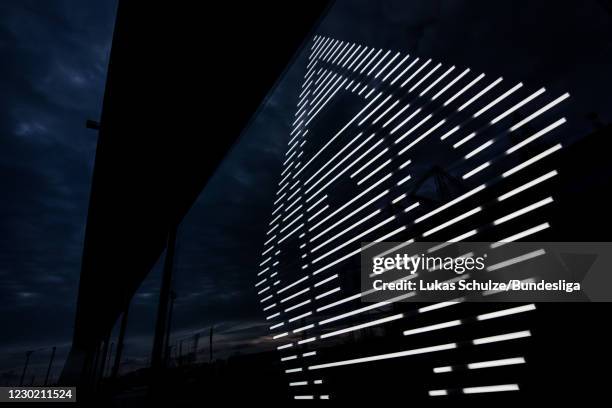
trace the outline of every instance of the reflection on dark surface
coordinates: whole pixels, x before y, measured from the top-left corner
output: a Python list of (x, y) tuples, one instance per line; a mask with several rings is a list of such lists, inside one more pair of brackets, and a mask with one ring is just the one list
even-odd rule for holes
[[(294, 394), (290, 389), (253, 286), (282, 163), (311, 43), (307, 33), (324, 5), (312, 6), (297, 27), (294, 7), (281, 20), (282, 31), (295, 26), (285, 40), (282, 56), (266, 46), (278, 38), (278, 31), (249, 25), (260, 37), (235, 28), (248, 17), (237, 16), (227, 7), (209, 13), (235, 22), (220, 33), (199, 31), (200, 17), (183, 10), (150, 9), (152, 20), (139, 19), (137, 6), (118, 16), (136, 24), (126, 31), (131, 42), (122, 42), (121, 31), (117, 31), (112, 53), (129, 57), (129, 67), (112, 61), (105, 99), (120, 98), (122, 102), (104, 110), (84, 254), (80, 308), (73, 346), (81, 353), (68, 367), (86, 371), (87, 388), (118, 403), (138, 403), (149, 395), (192, 404), (213, 400), (284, 400)], [(609, 82), (611, 24), (606, 2), (589, 1), (578, 4), (551, 2), (400, 2), (339, 1), (333, 4), (313, 33), (406, 53), (484, 72), (534, 87), (545, 86), (550, 96), (570, 92), (572, 101), (564, 107), (563, 150), (553, 161), (560, 175), (553, 188), (559, 203), (550, 211), (552, 228), (537, 239), (554, 241), (609, 241), (609, 206), (604, 193), (610, 184), (611, 100)], [(507, 369), (499, 380), (521, 378), (521, 395), (501, 395), (508, 401), (546, 396), (552, 398), (559, 388), (566, 394), (583, 395), (600, 388), (592, 367), (606, 357), (606, 339), (598, 329), (609, 309), (608, 304), (540, 305), (537, 313), (519, 321), (500, 321), (484, 328), (474, 326), (459, 335), (467, 340), (498, 330), (508, 332), (532, 326), (534, 337), (526, 350), (514, 344), (467, 352), (468, 361), (483, 361), (504, 354), (525, 353), (529, 366)], [(53, 344), (58, 346), (54, 367), (62, 366), (69, 348), (71, 328), (65, 325), (52, 344), (41, 342), (44, 318), (33, 332), (16, 316), (37, 316), (36, 304), (53, 306), (69, 322), (74, 316), (64, 300), (76, 297), (76, 286), (65, 283), (56, 291), (43, 284), (61, 272), (63, 282), (76, 282), (79, 249), (65, 255), (70, 267), (55, 267), (51, 255), (41, 255), (44, 267), (29, 268), (14, 237), (26, 229), (3, 220), (7, 231), (5, 265), (17, 278), (0, 271), (3, 295), (22, 298), (4, 313), (7, 325), (30, 335), (10, 338), (0, 345), (10, 355), (0, 367), (2, 384), (43, 384)], [(487, 383), (492, 375), (484, 370), (443, 377), (432, 372), (432, 363), (455, 364), (442, 355), (381, 362), (369, 371), (343, 367), (334, 369), (320, 389), (342, 399), (359, 401), (404, 400), (429, 402), (427, 383), (444, 388)], [(402, 322), (355, 332), (323, 347), (321, 353), (339, 360), (408, 348), (404, 340), (389, 334), (406, 329)], [(149, 366), (168, 229), (179, 222), (167, 324), (170, 334), (162, 351), (164, 369), (152, 371)], [(464, 188), (455, 182), (438, 151), (424, 151), (416, 164), (421, 183), (413, 193), (434, 205), (457, 196)], [(346, 122), (362, 105), (360, 97), (345, 94), (310, 130), (323, 141), (330, 137), (328, 129)], [(47, 139), (63, 130), (42, 131), (36, 123), (20, 124), (2, 119), (7, 134)], [(462, 309), (438, 311), (435, 322), (479, 313), (476, 305), (461, 305)], [(123, 355), (115, 365), (122, 314), (130, 303)], [(410, 341), (411, 349), (445, 341), (444, 336), (434, 333)], [(81, 124), (86, 116), (96, 118), (96, 109), (75, 115), (73, 107), (57, 117)], [(76, 212), (69, 208), (49, 225), (75, 224)], [(308, 41), (273, 87), (273, 83), (303, 38)], [(73, 245), (59, 233), (46, 240), (80, 249), (81, 236)], [(475, 400), (461, 395), (452, 396), (471, 402), (499, 401), (500, 395), (491, 394)], [(236, 29), (241, 33), (235, 43), (219, 42)], [(248, 121), (248, 126), (217, 168), (218, 162)], [(339, 185), (335, 197), (352, 196), (347, 186)], [(33, 353), (24, 378), (23, 357), (32, 349)], [(272, 91), (252, 119), (247, 121), (271, 87)], [(13, 171), (17, 168), (4, 154), (1, 163)], [(149, 384), (165, 384), (166, 393), (151, 389)], [(110, 150), (116, 151), (113, 160), (101, 161)], [(391, 311), (404, 311), (408, 305), (391, 305)], [(47, 164), (32, 164), (38, 175)], [(41, 211), (58, 203), (51, 197)], [(84, 189), (85, 181), (67, 181)], [(348, 274), (355, 265), (347, 265), (341, 272)], [(249, 48), (248, 56), (235, 50)], [(78, 200), (67, 198), (68, 208)], [(80, 199), (81, 220), (85, 205)], [(167, 23), (161, 31), (159, 19)]]

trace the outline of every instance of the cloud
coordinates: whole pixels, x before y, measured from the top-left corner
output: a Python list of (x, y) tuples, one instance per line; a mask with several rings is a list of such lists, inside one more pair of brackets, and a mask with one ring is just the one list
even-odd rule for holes
[(96, 142), (95, 133), (84, 128), (86, 118), (99, 118), (114, 18), (115, 2), (54, 2), (17, 1), (0, 4), (0, 46), (3, 56), (0, 72), (2, 87), (0, 98), (0, 183), (4, 196), (0, 203), (0, 295), (0, 325), (13, 328), (3, 333), (0, 349), (19, 346), (23, 348), (30, 347), (44, 339), (49, 345), (67, 341), (71, 336), (91, 175)]
[[(95, 133), (84, 128), (84, 120), (99, 118), (115, 7), (114, 2), (65, 2), (5, 1), (0, 7), (0, 49), (4, 58), (0, 68), (0, 185), (6, 198), (0, 201), (0, 296), (0, 325), (15, 328), (3, 335), (0, 349), (29, 347), (43, 340), (48, 344), (66, 342), (71, 334), (92, 167), (95, 150)], [(553, 93), (572, 91), (573, 105), (568, 132), (578, 137), (585, 133), (584, 111), (598, 111), (609, 122), (612, 105), (608, 79), (612, 58), (607, 41), (612, 37), (608, 14), (603, 13), (596, 0), (568, 6), (555, 1), (536, 2), (453, 1), (384, 1), (351, 0), (335, 2), (318, 31), (333, 37), (404, 52), (482, 71), (534, 86), (546, 86)], [(218, 328), (217, 339), (233, 350), (267, 346), (266, 326), (253, 287), (259, 258), (293, 118), (306, 61), (305, 52), (296, 59), (213, 177), (182, 224), (178, 243), (174, 286), (178, 295), (173, 319), (174, 339), (214, 325)], [(133, 361), (147, 361), (154, 327), (162, 259), (144, 282), (132, 305), (126, 354)], [(351, 111), (350, 100), (341, 109)]]

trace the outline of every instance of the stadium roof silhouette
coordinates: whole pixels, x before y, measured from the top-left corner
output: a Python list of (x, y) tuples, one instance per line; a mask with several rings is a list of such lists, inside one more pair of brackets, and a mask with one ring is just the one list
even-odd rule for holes
[(121, 1), (118, 9), (101, 120), (86, 231), (72, 351), (64, 371), (64, 378), (80, 378), (84, 366), (92, 359), (98, 344), (112, 328), (138, 287), (164, 250), (169, 230), (179, 223), (221, 161), (286, 67), (326, 6), (326, 1), (279, 4), (244, 3), (238, 6), (229, 3), (171, 6), (167, 3), (143, 5)]

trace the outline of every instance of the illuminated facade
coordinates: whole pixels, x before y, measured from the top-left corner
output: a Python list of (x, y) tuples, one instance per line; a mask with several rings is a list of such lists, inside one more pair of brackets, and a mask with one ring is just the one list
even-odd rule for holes
[(290, 399), (377, 398), (377, 388), (399, 387), (420, 399), (500, 392), (520, 395), (528, 376), (536, 306), (532, 304), (466, 303), (460, 299), (434, 304), (361, 302), (359, 271), (361, 242), (400, 241), (408, 245), (415, 241), (491, 241), (544, 240), (551, 235), (550, 212), (555, 208), (554, 185), (558, 177), (555, 162), (565, 121), (558, 111), (570, 94), (550, 95), (546, 89), (412, 55), (316, 35), (308, 46), (310, 53), (294, 118), (255, 284), (287, 381)]

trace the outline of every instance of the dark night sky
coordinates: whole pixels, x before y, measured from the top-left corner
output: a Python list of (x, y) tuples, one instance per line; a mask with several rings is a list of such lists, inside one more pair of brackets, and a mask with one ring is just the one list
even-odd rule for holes
[[(0, 6), (0, 187), (3, 192), (0, 209), (0, 327), (6, 328), (0, 335), (0, 372), (20, 365), (24, 350), (70, 343), (92, 165), (95, 152), (96, 132), (84, 128), (85, 118), (99, 118), (116, 2), (51, 1), (47, 2), (5, 1)], [(339, 38), (433, 58), (441, 62), (522, 81), (529, 86), (546, 86), (554, 95), (569, 91), (574, 102), (569, 109), (566, 139), (577, 139), (591, 130), (584, 114), (595, 111), (605, 123), (612, 121), (612, 98), (609, 75), (612, 70), (612, 32), (609, 2), (595, 0), (563, 4), (557, 1), (352, 1), (338, 1), (322, 22), (319, 32)], [(280, 169), (305, 63), (305, 52), (294, 61), (199, 198), (182, 225), (179, 238), (176, 280), (177, 300), (174, 320), (175, 338), (217, 325), (217, 341), (225, 340), (224, 353), (254, 347), (266, 332), (251, 285)], [(159, 266), (140, 287), (131, 310), (126, 355), (138, 365), (148, 356), (159, 283)]]
[(77, 286), (92, 167), (96, 142), (96, 133), (85, 128), (84, 120), (99, 119), (116, 5), (114, 1), (83, 2), (77, 1), (3, 1), (0, 5), (0, 141), (0, 188), (2, 192), (0, 203), (0, 324), (3, 329), (0, 335), (0, 371), (14, 362), (14, 353), (30, 348), (69, 342), (74, 313), (74, 298)]

